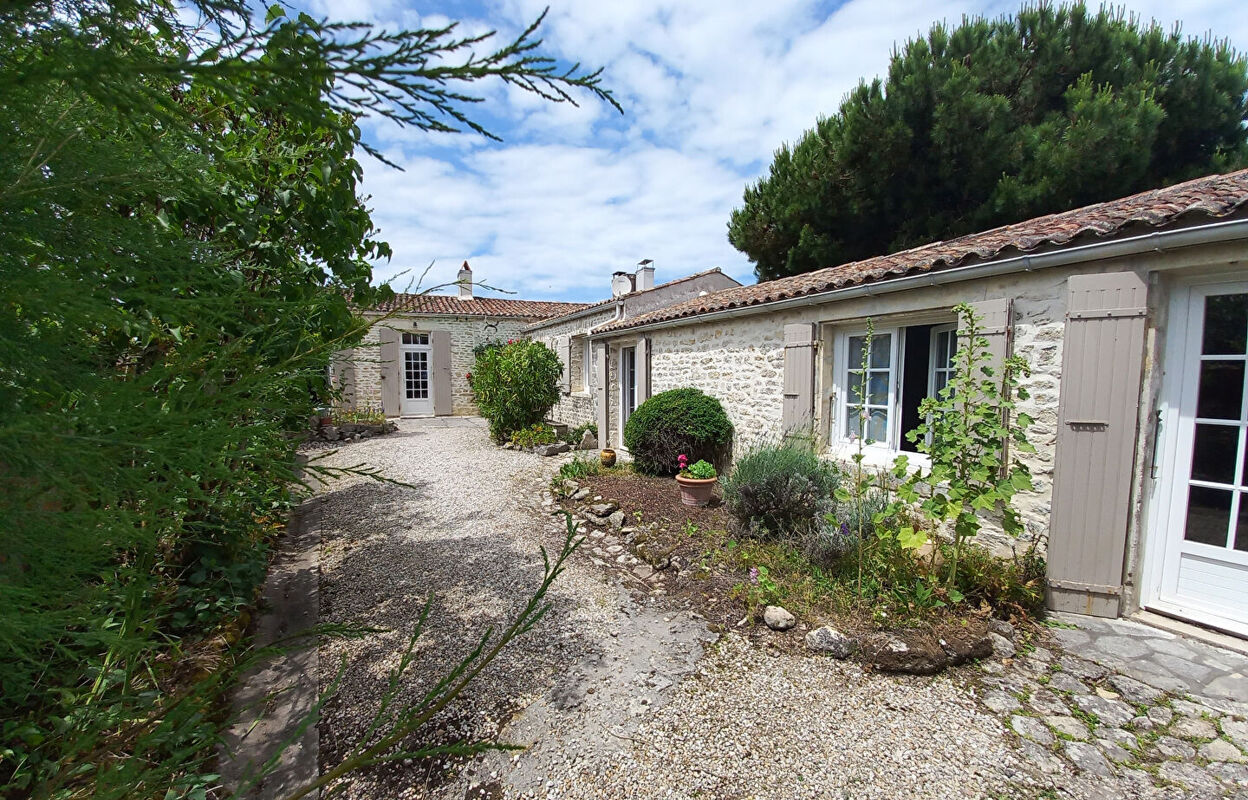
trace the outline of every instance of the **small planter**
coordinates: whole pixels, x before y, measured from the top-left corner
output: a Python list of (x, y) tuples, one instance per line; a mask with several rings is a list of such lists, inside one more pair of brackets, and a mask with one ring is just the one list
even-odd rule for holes
[(600, 451), (600, 462), (603, 467), (611, 467), (615, 465), (616, 461), (616, 453), (613, 449), (605, 448)]
[(675, 477), (681, 491), (681, 500), (684, 505), (704, 507), (709, 503), (718, 480), (717, 478), (699, 479), (683, 477), (679, 475)]

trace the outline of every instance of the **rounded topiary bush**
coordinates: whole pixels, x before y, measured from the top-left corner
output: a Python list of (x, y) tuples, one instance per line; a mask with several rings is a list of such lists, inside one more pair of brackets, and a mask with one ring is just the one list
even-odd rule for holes
[(706, 460), (714, 464), (722, 463), (732, 440), (733, 430), (732, 425), (719, 401), (695, 388), (690, 387), (671, 390), (657, 394), (643, 402), (629, 417), (624, 430), (624, 442), (638, 471), (655, 475), (672, 475), (678, 471), (677, 458), (684, 453), (689, 461)]
[(835, 508), (834, 492), (840, 484), (839, 475), (833, 466), (819, 458), (812, 440), (798, 437), (789, 437), (777, 442), (769, 441), (754, 446), (738, 460), (729, 476), (722, 481), (725, 507), (735, 519), (742, 530), (773, 535), (804, 533), (817, 528), (824, 515)]
[(478, 409), (489, 422), (491, 436), (498, 442), (505, 441), (514, 432), (542, 422), (559, 399), (559, 382), (563, 367), (556, 353), (544, 344), (525, 340), (513, 340), (503, 345), (483, 347), (478, 353), (469, 379)]

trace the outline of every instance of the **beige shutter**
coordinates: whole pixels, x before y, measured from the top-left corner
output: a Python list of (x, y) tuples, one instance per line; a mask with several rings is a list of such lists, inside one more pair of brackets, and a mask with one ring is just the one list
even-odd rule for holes
[(571, 369), (572, 365), (570, 337), (565, 335), (556, 337), (553, 344), (563, 368), (561, 376), (561, 388), (564, 393), (570, 393), (571, 389)]
[(651, 396), (650, 363), (650, 342), (648, 338), (642, 337), (637, 340), (635, 349), (636, 369), (636, 392), (637, 396), (636, 403), (639, 406)]
[[(993, 368), (994, 377), (999, 379), (1001, 367), (1004, 361), (1012, 353), (1012, 298), (998, 298), (969, 304), (980, 319), (981, 335), (988, 342), (986, 366)], [(965, 327), (960, 322), (959, 329), (959, 337), (965, 336)]]
[(810, 323), (784, 325), (784, 356), (782, 426), (784, 433), (802, 432), (813, 424), (814, 396), (814, 365), (815, 325)]
[(605, 448), (610, 446), (609, 403), (609, 388), (608, 384), (609, 376), (609, 350), (606, 342), (593, 344), (594, 359), (596, 418), (598, 429), (598, 440), (601, 446)]
[(1111, 617), (1119, 615), (1139, 404), (1146, 319), (1146, 282), (1133, 272), (1073, 276), (1068, 280), (1067, 311), (1062, 355), (1058, 429), (1048, 551), (1048, 604), (1051, 609)]
[(400, 333), (384, 324), (378, 329), (381, 343), (379, 356), (381, 381), (381, 396), (383, 412), (388, 417), (398, 417), (401, 411), (400, 400)]
[(451, 332), (447, 331), (432, 331), (430, 335), (431, 348), (433, 393), (434, 416), (450, 416), (453, 412)]

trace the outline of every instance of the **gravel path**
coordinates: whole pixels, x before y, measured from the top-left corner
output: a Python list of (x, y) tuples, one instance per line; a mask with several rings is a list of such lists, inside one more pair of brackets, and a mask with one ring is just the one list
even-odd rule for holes
[[(783, 653), (729, 634), (717, 640), (689, 613), (657, 605), (665, 600), (630, 591), (586, 551), (576, 553), (552, 591), (553, 610), (537, 627), (505, 651), (440, 725), (443, 739), (482, 734), (527, 747), (519, 753), (491, 753), (448, 774), (432, 774), (428, 765), (398, 763), (355, 776), (344, 796), (355, 798), (433, 797), (700, 798), (800, 798), (1195, 797), (1138, 769), (1104, 773), (1072, 766), (1073, 755), (1055, 756), (1063, 744), (1079, 753), (1080, 741), (1055, 739), (1042, 748), (1020, 735), (1019, 698), (1030, 698), (1047, 665), (1031, 657), (1031, 674), (990, 663), (994, 676), (967, 667), (934, 679), (865, 674), (853, 664)], [(349, 445), (324, 463), (375, 467), (411, 489), (354, 478), (337, 481), (322, 493), (321, 620), (386, 628), (386, 633), (325, 644), (320, 655), (322, 688), (342, 670), (342, 690), (321, 721), (321, 769), (334, 765), (368, 719), (428, 594), (437, 598), (406, 693), (415, 697), (472, 646), (485, 627), (505, 624), (525, 602), (540, 576), (539, 546), (558, 548), (562, 527), (542, 504), (542, 491), (559, 460), (495, 449), (475, 420), (404, 421), (398, 434)], [(1209, 788), (1219, 797), (1233, 782)]]

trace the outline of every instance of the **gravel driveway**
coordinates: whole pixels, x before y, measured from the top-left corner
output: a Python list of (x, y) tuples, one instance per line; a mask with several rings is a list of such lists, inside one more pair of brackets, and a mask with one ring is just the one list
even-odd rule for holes
[[(486, 734), (527, 748), (515, 753), (492, 753), (448, 773), (417, 763), (397, 763), (356, 776), (344, 796), (377, 800), (396, 797), (739, 798), (816, 798), (1136, 797), (1131, 786), (1111, 786), (1061, 763), (1042, 771), (1002, 720), (980, 704), (979, 672), (967, 668), (933, 679), (865, 674), (854, 664), (780, 653), (732, 634), (717, 638), (687, 612), (658, 605), (666, 600), (631, 591), (580, 551), (552, 590), (550, 615), (493, 663), (439, 728), (443, 739)], [(487, 626), (501, 627), (521, 607), (541, 576), (540, 546), (558, 549), (563, 527), (542, 505), (542, 490), (560, 460), (493, 448), (478, 420), (404, 421), (396, 434), (349, 445), (324, 463), (375, 467), (411, 489), (353, 477), (333, 483), (322, 496), (321, 620), (385, 628), (388, 632), (322, 646), (320, 682), (324, 688), (343, 670), (341, 691), (321, 723), (321, 769), (334, 765), (365, 724), (430, 592), (436, 602), (407, 692), (413, 697), (463, 655)]]

